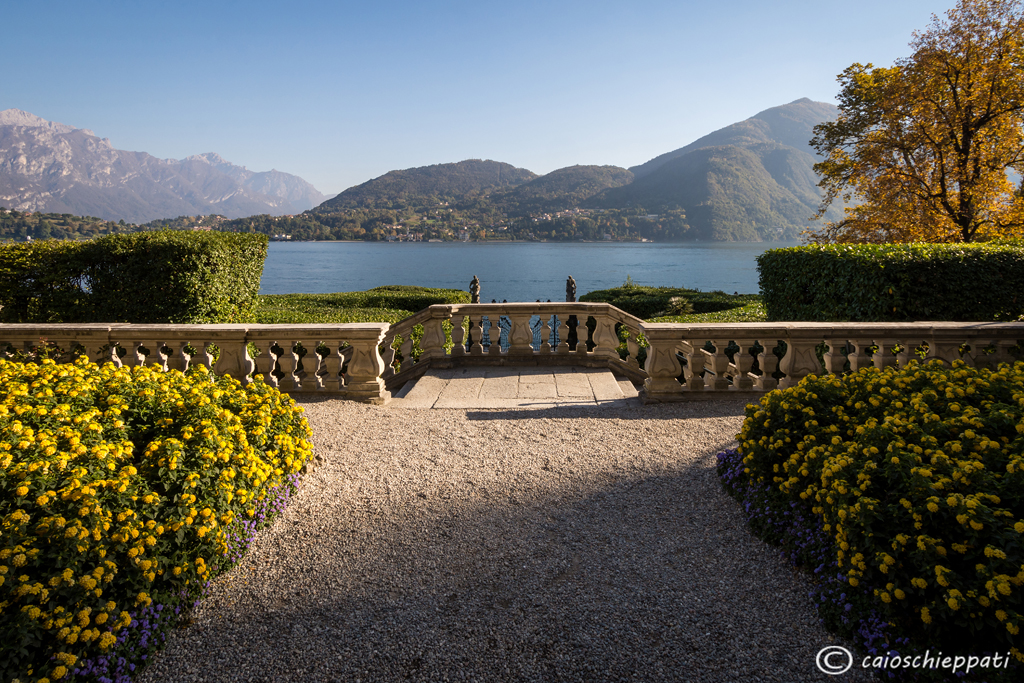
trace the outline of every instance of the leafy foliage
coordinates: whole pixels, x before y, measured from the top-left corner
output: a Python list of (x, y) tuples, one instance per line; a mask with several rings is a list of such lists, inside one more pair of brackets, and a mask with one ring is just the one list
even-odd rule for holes
[(580, 301), (609, 303), (632, 315), (642, 319), (658, 318), (662, 322), (691, 321), (695, 315), (720, 313), (755, 304), (759, 301), (758, 295), (729, 295), (720, 291), (706, 292), (684, 288), (654, 287), (635, 284), (627, 275), (627, 281), (620, 287), (589, 292), (579, 297)]
[(394, 324), (433, 304), (470, 303), (470, 297), (467, 291), (392, 285), (375, 288), (362, 292), (347, 292), (327, 294), (304, 294), (264, 295), (253, 315), (253, 323), (337, 323), (360, 322), (386, 322)]
[(1024, 314), (1024, 244), (1017, 242), (976, 244), (832, 245), (818, 245), (768, 250), (757, 258), (761, 291), (769, 320), (810, 321), (863, 321), (876, 322), (1013, 320)]
[(237, 322), (250, 315), (255, 305), (267, 247), (266, 236), (208, 232), (163, 231), (109, 236), (86, 242), (54, 241), (0, 245), (0, 322), (62, 322), (205, 323)]
[(106, 221), (90, 216), (83, 217), (65, 213), (45, 213), (26, 211), (22, 212), (0, 208), (0, 240), (53, 239), (87, 239), (104, 235), (134, 231), (137, 227), (123, 222)]
[[(730, 474), (729, 490), (754, 487), (765, 491), (758, 502), (771, 510), (775, 519), (819, 519), (829, 562), (815, 572), (837, 571), (846, 588), (838, 611), (826, 612), (826, 624), (851, 638), (873, 614), (889, 633), (881, 632), (883, 652), (904, 643), (913, 648), (975, 653), (1010, 651), (1022, 663), (1019, 632), (1024, 611), (1024, 363), (981, 369), (934, 361), (924, 366), (912, 361), (906, 368), (866, 369), (847, 376), (808, 377), (795, 388), (768, 393), (758, 405), (750, 405), (739, 435), (743, 471)], [(819, 540), (783, 533), (771, 540), (786, 544), (797, 560)], [(997, 680), (1019, 680), (1020, 671), (1011, 670)], [(761, 535), (773, 533), (770, 525), (760, 527)]]
[(1024, 197), (1015, 191), (1006, 173), (1024, 165), (1024, 5), (1018, 0), (960, 0), (944, 22), (935, 18), (927, 31), (914, 37), (911, 57), (897, 61), (893, 68), (854, 64), (840, 75), (840, 119), (816, 126), (813, 144), (827, 159), (815, 165), (826, 193), (820, 212), (839, 197), (864, 199), (862, 204), (846, 210), (845, 219), (831, 222), (811, 236), (818, 241), (861, 242), (969, 242), (984, 238), (1024, 235)]
[(0, 362), (0, 679), (29, 681), (56, 680), (81, 672), (93, 680), (109, 680), (118, 662), (136, 665), (160, 642), (150, 625), (172, 626), (176, 614), (198, 596), (209, 579), (238, 560), (257, 528), (268, 520), (312, 454), (308, 426), (292, 400), (259, 380), (243, 388), (235, 379), (213, 376), (200, 366), (188, 374), (149, 367), (121, 368), (91, 364), (84, 358), (69, 365)]

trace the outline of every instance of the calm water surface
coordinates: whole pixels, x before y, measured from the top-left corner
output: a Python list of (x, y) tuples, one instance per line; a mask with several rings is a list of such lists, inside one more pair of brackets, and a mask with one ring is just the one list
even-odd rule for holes
[(413, 285), (467, 290), (474, 274), (481, 279), (481, 301), (530, 301), (541, 300), (564, 301), (566, 277), (572, 275), (576, 281), (578, 294), (621, 285), (628, 275), (638, 284), (748, 293), (759, 292), (755, 257), (767, 249), (799, 245), (795, 242), (736, 243), (732, 242), (670, 244), (646, 243), (465, 243), (271, 242), (261, 282), (260, 294), (321, 293), (364, 290), (383, 285)]

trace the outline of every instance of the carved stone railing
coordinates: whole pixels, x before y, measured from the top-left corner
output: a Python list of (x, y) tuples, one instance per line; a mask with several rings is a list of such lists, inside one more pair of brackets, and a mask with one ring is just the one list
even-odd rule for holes
[(1024, 323), (740, 323), (699, 325), (644, 322), (608, 304), (582, 303), (505, 303), (434, 305), (392, 326), (385, 323), (322, 325), (240, 325), (0, 324), (0, 357), (10, 358), (45, 347), (65, 361), (84, 351), (94, 360), (122, 366), (153, 365), (182, 371), (197, 363), (248, 384), (256, 375), (287, 393), (320, 393), (373, 403), (385, 403), (395, 389), (429, 369), (466, 365), (572, 365), (607, 368), (643, 385), (642, 397), (653, 402), (732, 397), (754, 399), (771, 389), (792, 387), (809, 374), (836, 373), (867, 367), (903, 366), (912, 359), (951, 361), (960, 359), (971, 365), (988, 365), (1021, 359)]
[(637, 382), (647, 378), (638, 361), (640, 350), (639, 334), (642, 321), (608, 304), (598, 303), (539, 303), (468, 304), (434, 305), (391, 327), (385, 335), (383, 349), (387, 387), (393, 390), (431, 368), (471, 365), (577, 365), (589, 367), (608, 367)]
[(851, 371), (866, 367), (905, 366), (911, 359), (953, 361), (959, 359), (972, 366), (991, 365), (1020, 359), (1024, 323), (967, 323), (943, 322), (897, 323), (750, 323), (694, 325), (644, 322), (639, 327), (648, 344), (643, 395), (646, 401), (677, 401), (703, 398), (754, 397), (769, 390), (794, 386), (807, 375)]
[[(356, 323), (332, 325), (226, 325), (98, 324), (0, 324), (0, 357), (10, 358), (46, 347), (51, 354), (65, 361), (83, 352), (96, 362), (109, 362), (119, 366), (157, 365), (164, 369), (187, 370), (191, 365), (200, 364), (219, 374), (227, 374), (247, 384), (258, 374), (269, 384), (289, 393), (317, 392), (370, 403), (384, 403), (391, 397), (382, 380), (384, 365), (378, 349), (389, 326), (385, 323)], [(255, 349), (255, 359), (250, 353), (250, 348)]]

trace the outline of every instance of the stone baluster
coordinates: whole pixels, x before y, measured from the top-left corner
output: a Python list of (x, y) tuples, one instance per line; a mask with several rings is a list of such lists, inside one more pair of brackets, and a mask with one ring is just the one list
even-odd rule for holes
[(410, 330), (400, 346), (400, 352), (402, 357), (401, 366), (401, 370), (404, 371), (412, 367), (417, 361), (413, 358), (414, 346), (414, 341)]
[(780, 369), (785, 375), (778, 387), (784, 389), (796, 386), (805, 376), (820, 374), (822, 369), (815, 352), (816, 347), (821, 340), (821, 334), (814, 329), (806, 331), (792, 331), (786, 340), (787, 346), (787, 351), (780, 364)]
[(559, 315), (556, 318), (556, 328), (555, 332), (558, 343), (556, 349), (556, 353), (561, 354), (567, 354), (571, 351), (568, 344), (569, 328), (568, 324), (569, 320), (569, 316)]
[(594, 345), (593, 354), (597, 356), (610, 359), (619, 360), (618, 350), (619, 342), (619, 338), (615, 331), (615, 321), (610, 317), (606, 315), (595, 315), (596, 326), (594, 332)]
[(919, 359), (917, 351), (920, 342), (912, 341), (908, 341), (915, 338), (909, 337), (900, 343), (900, 347), (895, 357), (898, 368), (905, 368), (910, 361)]
[(846, 344), (845, 340), (841, 340), (833, 338), (825, 340), (828, 347), (823, 358), (826, 373), (834, 375), (842, 375), (844, 371), (845, 363), (847, 359), (843, 351)]
[(273, 337), (266, 337), (256, 342), (260, 351), (255, 360), (257, 374), (262, 377), (265, 383), (270, 386), (276, 388), (280, 388), (280, 381), (275, 371), (277, 368), (279, 355), (273, 351), (275, 346), (281, 347)]
[(1011, 363), (1015, 360), (1008, 350), (1014, 346), (1016, 342), (1011, 340), (999, 339), (994, 339), (988, 343), (984, 338), (979, 338), (974, 341), (974, 350), (973, 354), (975, 366), (993, 369), (1000, 363)]
[(301, 365), (301, 371), (296, 370), (295, 375), (299, 381), (299, 390), (304, 392), (319, 391), (321, 387), (321, 379), (320, 374), (322, 361), (320, 355), (316, 352), (319, 345), (319, 338), (306, 336), (297, 343), (300, 343), (306, 354), (297, 358)]
[(381, 375), (384, 368), (383, 360), (378, 351), (379, 345), (387, 331), (389, 325), (385, 323), (361, 323), (363, 324), (345, 326), (346, 340), (352, 348), (352, 354), (348, 366), (345, 387), (342, 395), (347, 398), (375, 404), (382, 404), (391, 399)]
[(762, 339), (758, 341), (762, 346), (762, 350), (757, 356), (760, 373), (760, 375), (749, 375), (752, 379), (754, 388), (759, 391), (768, 392), (778, 388), (778, 380), (773, 377), (774, 373), (778, 370), (778, 358), (773, 351), (779, 340), (766, 340)]
[(851, 372), (856, 372), (861, 369), (867, 367), (873, 367), (872, 354), (870, 350), (874, 343), (871, 339), (857, 339), (847, 342), (853, 347), (848, 356), (851, 368)]
[(122, 345), (128, 350), (123, 359), (123, 365), (131, 367), (140, 367), (156, 363), (161, 370), (166, 370), (166, 357), (162, 350), (163, 343), (150, 339), (137, 339)]
[(743, 391), (748, 391), (753, 389), (753, 380), (750, 373), (753, 364), (754, 358), (750, 353), (750, 349), (754, 344), (754, 340), (750, 339), (738, 339), (734, 342), (739, 346), (739, 350), (734, 354), (733, 360), (729, 365), (729, 371), (733, 378), (733, 382), (732, 386), (734, 390)]
[(725, 391), (729, 389), (730, 384), (726, 376), (726, 372), (729, 366), (729, 360), (725, 350), (726, 344), (720, 340), (712, 340), (711, 342), (715, 350), (711, 351), (701, 348), (700, 352), (702, 359), (702, 365), (705, 370), (704, 384), (706, 389), (716, 391)]
[(470, 326), (471, 344), (469, 350), (469, 354), (475, 356), (483, 355), (484, 349), (482, 342), (483, 336), (483, 316), (478, 315), (470, 318), (471, 321)]
[(282, 373), (278, 381), (278, 387), (283, 391), (295, 391), (299, 384), (298, 379), (295, 375), (295, 370), (298, 365), (299, 356), (295, 351), (295, 342), (289, 337), (285, 337), (286, 341), (279, 341), (277, 345), (281, 347), (281, 352), (278, 356), (278, 370)]
[[(688, 391), (700, 392), (706, 390), (705, 380), (702, 374), (704, 368), (703, 363), (703, 356), (702, 349), (697, 348), (692, 340), (683, 340), (679, 347), (681, 353), (687, 364), (684, 366), (680, 364), (681, 372), (684, 379), (684, 385)], [(701, 358), (698, 364), (698, 358)]]
[(548, 316), (541, 314), (541, 342), (539, 352), (546, 355), (552, 353), (551, 339), (552, 337), (552, 328), (551, 323), (554, 316)]
[(898, 342), (891, 338), (883, 338), (885, 339), (874, 340), (877, 346), (876, 350), (872, 356), (872, 360), (874, 367), (881, 370), (887, 367), (895, 367), (898, 362), (896, 355), (893, 354), (892, 349)]
[(511, 327), (509, 335), (509, 353), (518, 355), (529, 354), (533, 354), (533, 334), (529, 323), (531, 315), (514, 315), (509, 317)]
[(588, 353), (587, 346), (590, 332), (586, 324), (588, 316), (584, 314), (576, 316), (577, 325), (575, 331), (577, 343), (574, 351), (578, 354), (584, 354)]
[[(317, 387), (317, 391), (335, 393), (343, 390), (344, 384), (341, 372), (344, 362), (345, 351), (342, 342), (334, 337), (325, 342), (327, 353), (320, 359)], [(385, 364), (382, 357), (382, 378), (386, 377), (389, 366)]]
[(466, 331), (463, 326), (463, 322), (467, 320), (468, 316), (461, 314), (457, 314), (452, 317), (452, 334), (453, 346), (451, 356), (462, 356), (466, 355)]
[(490, 326), (488, 332), (490, 344), (488, 351), (488, 355), (501, 355), (501, 338), (500, 315), (496, 314), (490, 314), (488, 318)]
[(282, 353), (277, 357), (280, 372), (283, 373), (279, 381), (279, 387), (282, 392), (292, 392), (297, 391), (300, 387), (300, 380), (296, 375), (299, 359), (299, 357), (294, 347), (295, 341), (289, 336), (286, 341), (277, 343), (282, 348)]
[(648, 352), (644, 369), (648, 376), (644, 383), (645, 398), (649, 400), (678, 400), (684, 389), (677, 379), (683, 370), (676, 355), (681, 345), (678, 330), (660, 327), (667, 324), (645, 323), (641, 327), (649, 343)]

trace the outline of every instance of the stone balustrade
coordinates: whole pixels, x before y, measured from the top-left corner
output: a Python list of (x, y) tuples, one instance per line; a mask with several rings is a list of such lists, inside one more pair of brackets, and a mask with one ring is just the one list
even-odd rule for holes
[(465, 365), (576, 365), (588, 367), (608, 367), (636, 382), (647, 378), (638, 361), (640, 325), (642, 321), (608, 304), (573, 302), (465, 304), (434, 305), (391, 327), (384, 337), (385, 378), (388, 388), (394, 389), (422, 374), (427, 368), (446, 368)]
[(210, 325), (114, 324), (0, 324), (0, 357), (11, 358), (44, 346), (64, 361), (84, 353), (97, 362), (110, 362), (118, 366), (157, 365), (164, 369), (187, 370), (191, 365), (200, 364), (219, 374), (227, 374), (247, 384), (258, 374), (269, 384), (289, 393), (321, 392), (370, 403), (384, 403), (391, 397), (381, 377), (385, 366), (378, 350), (389, 326), (386, 322), (330, 325)]
[(434, 305), (392, 326), (385, 323), (322, 325), (240, 325), (0, 324), (0, 358), (46, 346), (65, 360), (83, 352), (95, 360), (125, 367), (144, 364), (185, 371), (195, 363), (248, 384), (256, 375), (287, 393), (314, 392), (374, 403), (385, 403), (393, 391), (429, 369), (474, 365), (571, 365), (605, 367), (643, 386), (642, 397), (653, 402), (733, 397), (752, 399), (772, 389), (794, 386), (807, 374), (840, 373), (867, 367), (903, 366), (912, 359), (963, 360), (970, 365), (988, 365), (1021, 359), (1024, 323), (767, 323), (685, 324), (644, 322), (608, 304), (568, 302)]
[(733, 396), (753, 398), (766, 391), (794, 386), (807, 375), (838, 374), (866, 367), (905, 366), (912, 358), (924, 361), (939, 359), (948, 363), (958, 359), (976, 367), (1021, 359), (1024, 323), (968, 323), (946, 322), (894, 323), (744, 323), (697, 325), (643, 322), (639, 328), (649, 346), (645, 366), (644, 396), (647, 401), (672, 401)]

